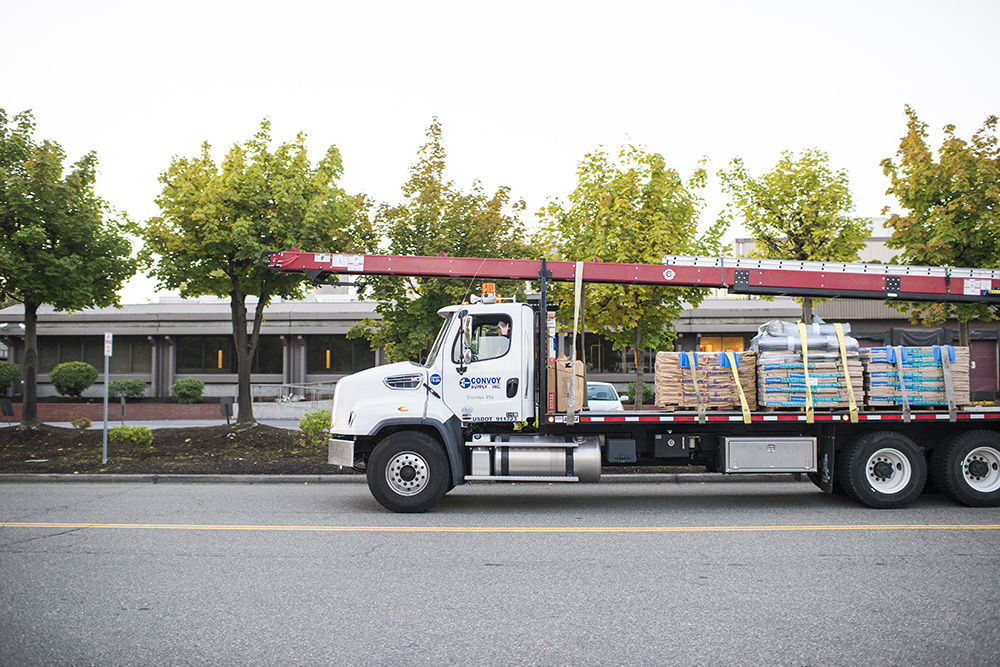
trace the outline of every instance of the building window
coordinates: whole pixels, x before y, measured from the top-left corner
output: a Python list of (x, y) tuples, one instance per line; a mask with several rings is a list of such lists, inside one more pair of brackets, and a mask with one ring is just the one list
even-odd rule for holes
[(583, 349), (588, 370), (597, 373), (614, 373), (620, 361), (620, 353), (613, 350), (612, 342), (594, 333), (585, 333), (583, 337), (584, 342)]
[[(176, 368), (178, 374), (232, 374), (238, 372), (234, 344), (231, 336), (184, 336), (178, 341)], [(260, 336), (251, 368), (251, 373), (280, 374), (283, 368), (282, 345), (279, 336)]]
[[(583, 335), (583, 345), (577, 348), (578, 358), (585, 359), (588, 372), (607, 374), (634, 374), (636, 369), (636, 362), (637, 356), (633, 347), (627, 347), (621, 350), (614, 350), (613, 342), (597, 334), (588, 332)], [(638, 358), (643, 362), (645, 371), (650, 372), (654, 371), (656, 350), (647, 347)], [(564, 354), (569, 354), (570, 338), (565, 341)]]
[(283, 346), (280, 336), (261, 336), (259, 337), (252, 370), (253, 373), (264, 374), (281, 374), (283, 371)]
[(148, 338), (144, 336), (113, 336), (112, 354), (109, 365), (110, 372), (114, 374), (146, 374), (151, 373), (152, 365), (152, 346)]
[(307, 340), (307, 374), (349, 374), (375, 366), (375, 354), (366, 339), (349, 340), (345, 335), (330, 335), (326, 336), (309, 336)]
[(744, 337), (740, 335), (732, 336), (710, 336), (702, 335), (700, 340), (699, 349), (700, 352), (740, 352), (745, 351), (745, 341)]
[(48, 373), (59, 364), (74, 361), (83, 361), (102, 371), (103, 367), (103, 336), (81, 336), (77, 337), (42, 336), (38, 337), (38, 373)]

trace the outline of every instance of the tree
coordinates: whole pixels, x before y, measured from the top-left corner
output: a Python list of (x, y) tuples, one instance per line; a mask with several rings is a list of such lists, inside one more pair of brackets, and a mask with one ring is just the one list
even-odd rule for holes
[(10, 298), (23, 304), (25, 322), (24, 391), (21, 426), (37, 427), (37, 311), (42, 304), (50, 304), (57, 310), (68, 311), (119, 305), (118, 290), (137, 268), (126, 232), (131, 228), (126, 218), (113, 216), (108, 205), (94, 193), (98, 157), (92, 151), (77, 161), (69, 172), (64, 174), (65, 153), (58, 143), (50, 141), (37, 142), (33, 137), (35, 126), (32, 114), (26, 110), (9, 119), (4, 109), (0, 109), (0, 299)]
[[(577, 170), (578, 184), (569, 198), (569, 208), (554, 200), (542, 214), (543, 227), (535, 242), (550, 258), (575, 261), (592, 260), (620, 263), (661, 263), (664, 256), (674, 254), (712, 254), (717, 252), (719, 240), (725, 229), (725, 221), (718, 221), (700, 238), (697, 233), (697, 217), (703, 202), (696, 191), (705, 185), (706, 172), (699, 168), (686, 184), (674, 169), (668, 169), (662, 156), (637, 147), (622, 147), (616, 161), (601, 150), (586, 155)], [(697, 306), (707, 293), (706, 289), (613, 285), (588, 285), (586, 300), (586, 320), (589, 328), (612, 342), (613, 349), (621, 351), (632, 345), (638, 356), (645, 347), (671, 346), (676, 336), (674, 321), (686, 304)], [(636, 359), (636, 386), (642, 386), (644, 373), (643, 362)], [(554, 286), (555, 298), (568, 296), (569, 285)], [(635, 392), (635, 407), (641, 407), (642, 392)]]
[[(522, 258), (529, 254), (523, 242), (524, 227), (518, 216), (524, 208), (523, 201), (511, 202), (510, 190), (503, 186), (490, 195), (475, 181), (470, 192), (464, 193), (452, 182), (444, 179), (446, 153), (441, 142), (442, 128), (436, 117), (426, 131), (428, 141), (418, 150), (418, 161), (410, 168), (410, 178), (402, 189), (404, 203), (394, 206), (382, 204), (376, 212), (374, 226), (376, 233), (369, 251), (395, 255)], [(370, 277), (363, 290), (372, 296), (382, 320), (370, 319), (353, 328), (348, 337), (368, 339), (373, 348), (383, 347), (390, 361), (417, 360), (427, 353), (440, 326), (437, 310), (467, 300), (474, 285), (467, 281), (405, 277)], [(504, 296), (513, 296), (524, 285), (499, 283), (498, 288)]]
[[(872, 231), (868, 219), (850, 216), (853, 206), (847, 170), (834, 171), (830, 168), (828, 155), (819, 149), (807, 149), (796, 159), (791, 152), (784, 152), (775, 168), (757, 179), (751, 176), (741, 158), (732, 160), (730, 171), (719, 171), (724, 190), (732, 194), (735, 205), (743, 215), (756, 247), (752, 257), (808, 261), (855, 262)], [(812, 323), (812, 297), (802, 297), (802, 322)]]
[[(908, 214), (891, 214), (886, 225), (894, 229), (886, 246), (902, 251), (893, 261), (915, 265), (1000, 268), (1000, 150), (996, 136), (997, 116), (990, 116), (969, 143), (955, 136), (955, 125), (944, 126), (944, 138), (937, 161), (927, 142), (927, 126), (919, 120), (915, 111), (907, 105), (907, 133), (901, 140), (897, 153), (898, 164), (889, 157), (882, 162), (884, 173), (892, 181), (887, 193), (895, 196)], [(951, 317), (957, 318), (960, 326), (960, 345), (969, 346), (969, 322), (973, 320), (991, 321), (997, 318), (988, 307), (968, 304), (890, 302), (893, 306), (908, 312), (912, 322), (922, 321), (928, 325), (941, 324)]]
[[(177, 289), (184, 298), (209, 294), (230, 299), (238, 378), (238, 425), (254, 425), (250, 389), (251, 363), (257, 347), (264, 311), (273, 297), (302, 298), (303, 276), (281, 275), (266, 270), (258, 263), (262, 252), (294, 248), (319, 252), (350, 251), (354, 246), (354, 234), (365, 232), (364, 199), (349, 197), (336, 183), (343, 170), (340, 152), (332, 146), (315, 167), (309, 164), (304, 133), (270, 153), (270, 124), (265, 118), (252, 140), (232, 146), (219, 167), (213, 161), (209, 144), (204, 142), (200, 156), (193, 158), (176, 157), (159, 179), (164, 187), (156, 201), (162, 214), (149, 220), (143, 232), (145, 244), (142, 254), (160, 288)], [(246, 301), (249, 296), (258, 297), (252, 319), (248, 321)]]

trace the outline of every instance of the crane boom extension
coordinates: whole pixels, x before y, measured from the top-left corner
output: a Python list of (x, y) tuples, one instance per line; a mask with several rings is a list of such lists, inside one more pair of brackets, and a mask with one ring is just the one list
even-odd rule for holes
[[(1000, 270), (854, 263), (836, 263), (713, 257), (666, 256), (661, 265), (582, 262), (583, 282), (688, 287), (723, 288), (735, 293), (748, 294), (853, 298), (910, 301), (959, 302), (1000, 306)], [(334, 275), (384, 275), (468, 279), (537, 280), (542, 266), (541, 260), (340, 254), (286, 251), (262, 253), (261, 264), (266, 268), (281, 273), (304, 273), (316, 284)], [(548, 280), (574, 281), (577, 263), (569, 261), (547, 261)]]

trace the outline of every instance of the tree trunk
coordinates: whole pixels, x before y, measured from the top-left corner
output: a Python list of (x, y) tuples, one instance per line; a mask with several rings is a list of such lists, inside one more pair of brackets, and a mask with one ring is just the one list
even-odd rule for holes
[(635, 410), (641, 410), (643, 404), (644, 388), (644, 356), (642, 348), (641, 324), (637, 324), (635, 330), (635, 345), (634, 349), (635, 353), (636, 371), (634, 406)]
[(970, 347), (970, 325), (968, 321), (959, 321), (959, 346), (964, 347)]
[(22, 409), (21, 426), (31, 428), (39, 426), (37, 407), (37, 310), (38, 304), (26, 299), (24, 305), (25, 347), (23, 370), (24, 382), (24, 389), (22, 401)]
[(811, 297), (802, 297), (802, 322), (806, 324), (813, 324), (813, 303)]
[(238, 381), (237, 400), (238, 410), (237, 425), (244, 426), (252, 426), (256, 424), (253, 414), (251, 391), (251, 363), (254, 351), (250, 349), (246, 314), (245, 297), (237, 281), (233, 280), (234, 287), (231, 296), (231, 308), (234, 340), (236, 352)]

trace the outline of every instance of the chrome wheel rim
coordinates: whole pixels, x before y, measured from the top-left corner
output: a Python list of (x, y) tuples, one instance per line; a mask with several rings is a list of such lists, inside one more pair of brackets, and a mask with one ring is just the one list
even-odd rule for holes
[(980, 447), (971, 451), (962, 461), (962, 472), (967, 485), (976, 491), (984, 493), (989, 493), (1000, 489), (1000, 452), (990, 447)]
[(908, 458), (899, 450), (892, 448), (884, 448), (875, 452), (868, 460), (866, 466), (866, 474), (868, 482), (875, 491), (885, 494), (892, 494), (900, 492), (909, 484), (912, 474), (912, 467)]
[(386, 480), (390, 488), (396, 493), (402, 496), (412, 496), (418, 494), (427, 486), (430, 477), (428, 464), (424, 458), (412, 451), (406, 451), (395, 455), (388, 463), (386, 469)]

